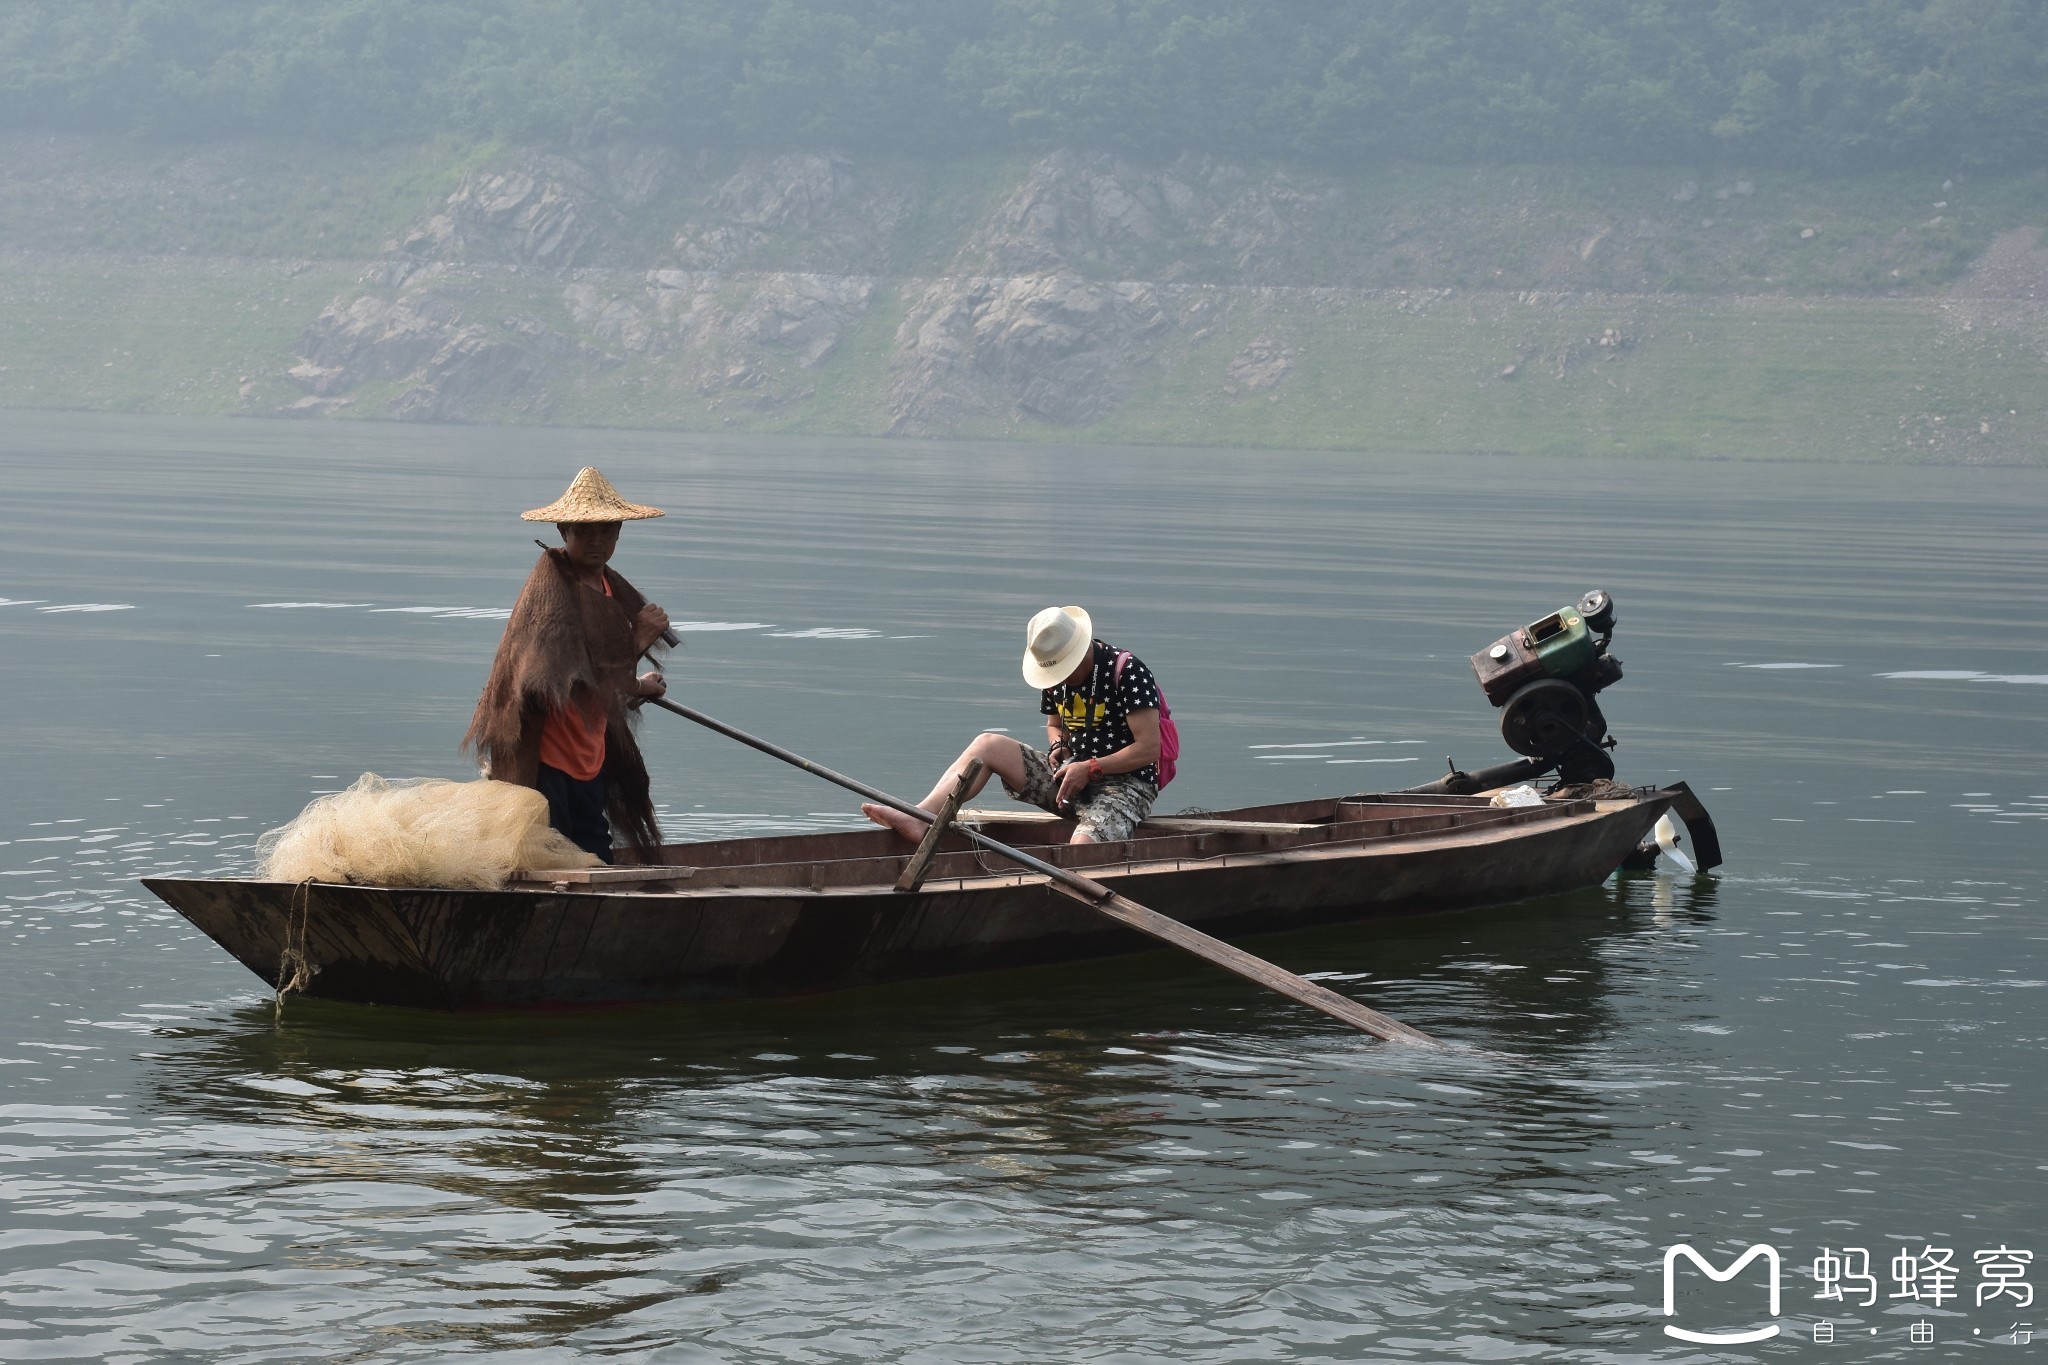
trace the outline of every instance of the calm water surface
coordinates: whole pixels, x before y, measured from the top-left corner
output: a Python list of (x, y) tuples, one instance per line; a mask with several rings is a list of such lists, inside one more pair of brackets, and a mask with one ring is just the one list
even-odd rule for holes
[[(1823, 1317), (1845, 1362), (2007, 1352), (2013, 1323), (2048, 1329), (2048, 1304), (1978, 1303), (1977, 1250), (2048, 1251), (2043, 1105), (2048, 781), (2048, 476), (2027, 472), (894, 445), (456, 429), (184, 422), (9, 413), (0, 429), (0, 943), (0, 1357), (11, 1360), (1049, 1361), (1810, 1359)], [(1617, 594), (1627, 679), (1604, 697), (1626, 779), (1689, 778), (1717, 813), (1730, 863), (1711, 879), (1648, 874), (1532, 905), (1265, 940), (1262, 951), (1420, 1026), (1492, 1051), (1448, 1060), (1390, 1049), (1167, 955), (788, 1003), (527, 1018), (452, 1018), (292, 1001), (277, 1025), (264, 986), (135, 885), (142, 874), (245, 871), (254, 835), (360, 774), (466, 776), (455, 746), (533, 546), (517, 511), (550, 500), (586, 461), (671, 516), (627, 528), (617, 564), (686, 626), (672, 685), (694, 705), (910, 796), (975, 729), (1038, 729), (1015, 663), (1027, 615), (1072, 600), (1159, 672), (1186, 736), (1176, 810), (1400, 786), (1506, 757), (1465, 656), (1597, 584)], [(827, 828), (850, 822), (836, 790), (659, 715), (644, 740), (673, 836)], [(1783, 1335), (1757, 1346), (1693, 1347), (1663, 1337), (1662, 1253), (1683, 1240), (1722, 1263), (1757, 1241), (1784, 1256)], [(1757, 1278), (1721, 1286), (1684, 1279), (1684, 1323), (1722, 1331), (1767, 1318)], [(1850, 1245), (1871, 1250), (1879, 1302), (1815, 1300), (1814, 1257)], [(1952, 1250), (1956, 1299), (1893, 1299), (1892, 1257)]]

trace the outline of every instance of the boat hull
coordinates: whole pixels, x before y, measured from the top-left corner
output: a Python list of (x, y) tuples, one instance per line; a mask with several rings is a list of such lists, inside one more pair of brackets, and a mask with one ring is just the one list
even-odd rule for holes
[[(666, 847), (679, 879), (666, 890), (566, 889), (447, 890), (161, 878), (144, 883), (266, 982), (277, 983), (287, 948), (298, 950), (313, 970), (303, 992), (326, 999), (441, 1009), (514, 1009), (810, 994), (908, 979), (986, 971), (1155, 949), (1159, 945), (1058, 893), (1038, 874), (983, 870), (997, 860), (959, 847), (915, 893), (892, 890), (902, 853), (880, 832)], [(1488, 811), (1471, 797), (1370, 808), (1307, 803), (1228, 813), (1248, 820), (1294, 818), (1321, 808), (1338, 810), (1323, 835), (1216, 835), (1069, 850), (1050, 843), (1065, 831), (1047, 828), (1032, 852), (1059, 857), (1133, 899), (1229, 941), (1341, 921), (1496, 905), (1599, 883), (1635, 849), (1670, 802), (1667, 793), (1647, 793), (1628, 801), (1576, 802), (1529, 811)], [(860, 856), (805, 860), (804, 854), (830, 849)]]

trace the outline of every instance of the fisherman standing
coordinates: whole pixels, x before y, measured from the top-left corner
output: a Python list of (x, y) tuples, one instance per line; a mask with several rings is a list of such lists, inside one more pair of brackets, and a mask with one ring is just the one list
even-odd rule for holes
[[(1041, 690), (1040, 711), (1046, 718), (1048, 749), (1043, 753), (1005, 735), (984, 732), (966, 748), (919, 805), (935, 814), (973, 759), (985, 765), (962, 798), (978, 794), (992, 772), (1015, 799), (1076, 820), (1073, 844), (1129, 840), (1171, 776), (1179, 738), (1153, 674), (1137, 657), (1093, 637), (1091, 615), (1076, 605), (1042, 610), (1030, 620), (1022, 669), (1026, 683)], [(915, 841), (922, 836), (926, 822), (881, 804), (867, 803), (860, 808), (869, 819)]]
[(636, 858), (646, 859), (660, 843), (646, 768), (631, 729), (632, 702), (666, 692), (660, 671), (635, 672), (636, 662), (663, 642), (670, 619), (609, 566), (623, 522), (664, 516), (662, 509), (627, 502), (597, 469), (585, 466), (555, 503), (521, 514), (526, 521), (555, 523), (564, 545), (543, 550), (512, 611), (463, 744), (476, 752), (488, 777), (535, 788), (547, 798), (552, 826), (591, 854), (611, 863), (615, 829)]

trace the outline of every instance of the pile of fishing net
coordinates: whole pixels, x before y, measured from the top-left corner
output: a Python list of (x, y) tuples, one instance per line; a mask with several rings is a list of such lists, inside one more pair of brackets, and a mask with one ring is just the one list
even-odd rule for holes
[(502, 887), (516, 869), (592, 868), (600, 863), (549, 825), (547, 800), (532, 788), (489, 780), (459, 782), (441, 779), (388, 780), (367, 772), (346, 790), (315, 799), (291, 823), (263, 835), (257, 846), (261, 879), (415, 887), (490, 888)]

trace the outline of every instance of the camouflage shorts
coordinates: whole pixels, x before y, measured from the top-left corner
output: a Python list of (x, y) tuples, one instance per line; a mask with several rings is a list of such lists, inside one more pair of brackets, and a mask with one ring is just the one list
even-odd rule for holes
[(1013, 798), (1062, 816), (1071, 814), (1077, 821), (1078, 829), (1094, 842), (1117, 842), (1132, 838), (1139, 823), (1147, 816), (1159, 792), (1155, 785), (1128, 774), (1110, 774), (1085, 788), (1070, 812), (1057, 806), (1058, 780), (1046, 755), (1020, 743), (1026, 780), (1022, 791), (1003, 784)]

